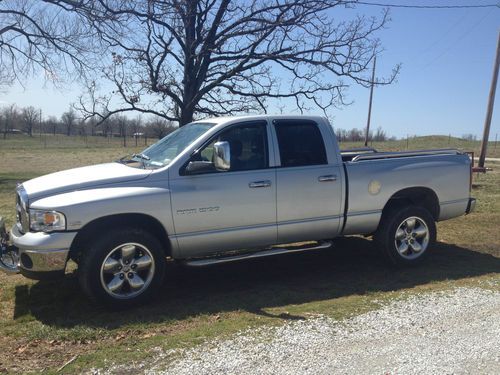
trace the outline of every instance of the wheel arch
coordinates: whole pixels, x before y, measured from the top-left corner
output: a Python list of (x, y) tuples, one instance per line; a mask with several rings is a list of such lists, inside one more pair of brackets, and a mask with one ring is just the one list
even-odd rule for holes
[(391, 196), (385, 205), (382, 212), (382, 216), (389, 210), (394, 207), (403, 204), (409, 204), (422, 207), (428, 210), (436, 222), (438, 220), (440, 212), (439, 200), (436, 193), (431, 189), (427, 187), (410, 187), (398, 191)]
[(84, 249), (86, 244), (92, 239), (95, 234), (103, 231), (107, 231), (113, 228), (124, 227), (133, 227), (142, 229), (147, 231), (154, 235), (164, 246), (165, 255), (170, 257), (172, 247), (166, 230), (162, 224), (155, 218), (147, 214), (135, 213), (128, 213), (124, 214), (116, 214), (102, 217), (92, 220), (79, 230), (72, 243), (70, 249), (70, 258), (77, 261), (81, 253)]

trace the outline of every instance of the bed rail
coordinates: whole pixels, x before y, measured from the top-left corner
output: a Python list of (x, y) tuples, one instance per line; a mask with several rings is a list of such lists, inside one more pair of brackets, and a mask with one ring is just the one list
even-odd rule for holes
[(369, 160), (388, 159), (392, 158), (415, 157), (421, 156), (444, 155), (457, 155), (463, 153), (456, 149), (435, 149), (433, 150), (417, 150), (413, 151), (391, 152), (382, 152), (368, 153), (355, 156), (351, 161), (353, 162)]

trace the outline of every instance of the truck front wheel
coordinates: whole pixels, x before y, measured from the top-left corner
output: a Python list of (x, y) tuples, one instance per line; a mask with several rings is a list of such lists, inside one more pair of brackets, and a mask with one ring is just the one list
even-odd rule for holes
[(81, 287), (90, 299), (115, 307), (127, 307), (149, 299), (160, 287), (165, 271), (165, 256), (161, 244), (153, 235), (141, 229), (130, 228), (112, 231), (90, 243), (88, 247), (82, 251), (78, 272)]
[(436, 239), (436, 227), (434, 219), (427, 209), (417, 206), (396, 206), (387, 210), (382, 217), (381, 222), (377, 231), (374, 236), (374, 240), (377, 246), (388, 258), (394, 264), (400, 266), (410, 265), (418, 263), (422, 261), (428, 253), (430, 247), (432, 247)]

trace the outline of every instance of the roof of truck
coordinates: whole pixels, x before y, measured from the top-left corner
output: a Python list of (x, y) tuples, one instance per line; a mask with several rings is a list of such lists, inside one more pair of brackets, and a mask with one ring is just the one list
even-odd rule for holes
[(324, 116), (304, 115), (244, 115), (240, 116), (233, 116), (217, 117), (207, 118), (200, 120), (194, 122), (212, 122), (218, 124), (225, 123), (231, 121), (247, 120), (246, 121), (267, 119), (271, 118), (272, 119), (305, 119), (316, 120), (316, 121), (324, 119)]

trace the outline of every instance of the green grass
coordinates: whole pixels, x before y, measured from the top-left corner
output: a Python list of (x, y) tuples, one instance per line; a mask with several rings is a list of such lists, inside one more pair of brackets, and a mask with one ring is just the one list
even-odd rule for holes
[[(8, 355), (0, 356), (0, 373), (4, 369), (13, 373), (30, 371), (54, 373), (57, 368), (75, 355), (77, 359), (64, 370), (75, 373), (92, 368), (109, 366), (113, 361), (137, 360), (155, 356), (154, 347), (166, 349), (191, 346), (211, 338), (228, 336), (240, 330), (265, 325), (275, 325), (320, 314), (340, 319), (377, 308), (380, 302), (410, 294), (470, 285), (500, 289), (500, 236), (497, 229), (500, 218), (500, 163), (495, 163), (492, 172), (475, 177), (473, 195), (479, 199), (476, 213), (438, 224), (438, 243), (426, 264), (412, 269), (396, 270), (387, 265), (367, 238), (355, 237), (338, 240), (334, 249), (307, 254), (296, 254), (199, 269), (185, 268), (169, 262), (163, 293), (152, 304), (128, 311), (109, 311), (88, 302), (79, 289), (75, 273), (58, 282), (36, 282), (17, 276), (0, 275), (0, 347), (6, 348)], [(0, 212), (7, 215), (9, 223), (13, 224), (13, 190), (16, 182), (64, 168), (112, 160), (124, 154), (136, 151), (133, 147), (125, 149), (117, 142), (107, 145), (60, 138), (59, 142), (46, 148), (35, 140), (14, 139), (0, 142)], [(414, 148), (448, 147), (448, 144), (431, 144), (425, 140), (414, 140), (427, 146)], [(399, 145), (390, 143), (384, 149), (397, 149)], [(473, 149), (477, 144), (464, 145)]]

